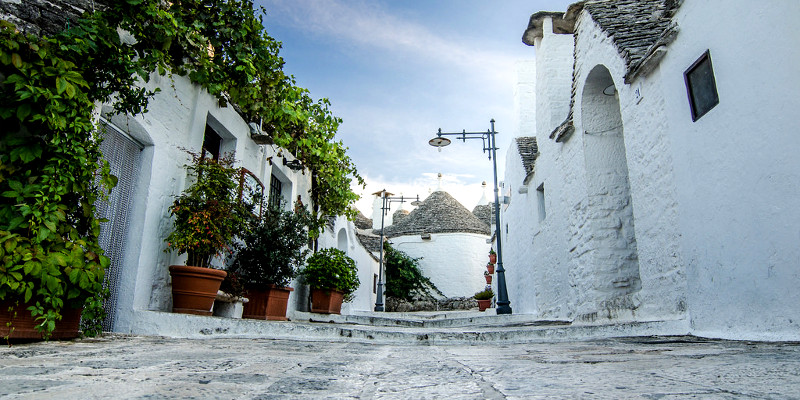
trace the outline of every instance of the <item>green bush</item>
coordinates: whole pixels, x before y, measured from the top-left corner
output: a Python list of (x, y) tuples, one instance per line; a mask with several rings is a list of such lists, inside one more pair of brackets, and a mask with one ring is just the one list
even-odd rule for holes
[(306, 267), (299, 273), (305, 282), (315, 289), (334, 290), (344, 293), (344, 302), (352, 301), (355, 290), (359, 287), (360, 283), (357, 273), (355, 262), (342, 251), (334, 248), (327, 248), (313, 254), (307, 261)]
[(473, 297), (477, 300), (488, 300), (493, 298), (494, 294), (492, 290), (490, 289), (486, 289), (486, 290), (478, 292)]
[(429, 279), (423, 275), (419, 267), (419, 258), (415, 259), (403, 252), (393, 248), (387, 241), (384, 245), (384, 262), (386, 278), (385, 296), (411, 301), (416, 297), (420, 297), (433, 298), (432, 291), (444, 296)]
[(253, 290), (262, 290), (272, 285), (284, 287), (296, 276), (297, 270), (304, 260), (309, 250), (303, 249), (308, 241), (308, 231), (307, 227), (310, 217), (308, 211), (303, 208), (296, 208), (296, 212), (285, 211), (279, 207), (271, 207), (266, 209), (261, 217), (252, 217), (251, 222), (252, 226), (249, 232), (241, 236), (242, 243), (238, 244), (232, 264), (228, 271), (237, 275), (244, 287)]

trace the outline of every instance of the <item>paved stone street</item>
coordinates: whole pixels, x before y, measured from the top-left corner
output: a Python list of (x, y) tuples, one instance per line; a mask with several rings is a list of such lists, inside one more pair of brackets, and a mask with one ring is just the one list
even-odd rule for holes
[(0, 349), (0, 397), (14, 399), (135, 398), (227, 398), (248, 399), (345, 398), (411, 399), (592, 398), (638, 398), (661, 399), (692, 397), (719, 399), (738, 398), (800, 398), (800, 344), (737, 342), (708, 340), (691, 337), (636, 338), (576, 342), (427, 346), (372, 344), (357, 342), (320, 342), (256, 339), (174, 339), (112, 335), (100, 339), (15, 345)]

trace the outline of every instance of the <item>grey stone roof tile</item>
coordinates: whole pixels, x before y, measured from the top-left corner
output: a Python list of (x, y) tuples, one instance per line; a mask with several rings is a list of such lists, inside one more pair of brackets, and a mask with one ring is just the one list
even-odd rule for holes
[(74, 24), (85, 11), (99, 10), (105, 8), (104, 4), (108, 0), (31, 0), (17, 1), (1, 0), (0, 5), (0, 18), (10, 21), (21, 31), (39, 36), (43, 35), (52, 36), (67, 28), (70, 24)]
[(683, 0), (595, 0), (585, 2), (584, 8), (605, 33), (609, 35), (626, 63), (627, 71), (625, 78), (625, 83), (631, 83), (648, 62), (653, 62), (657, 63), (664, 54), (656, 50), (670, 43), (677, 34), (677, 26), (672, 19)]
[[(574, 29), (566, 29), (575, 23), (575, 18), (583, 9), (611, 39), (626, 65), (625, 83), (630, 84), (640, 75), (649, 73), (660, 61), (666, 53), (666, 46), (674, 40), (677, 35), (678, 29), (673, 17), (684, 0), (592, 0), (577, 2), (569, 6), (566, 13), (539, 12), (532, 15), (528, 27), (523, 35), (523, 42), (529, 45), (534, 45), (534, 38), (542, 36), (542, 19), (553, 18), (554, 30), (558, 27), (564, 27), (554, 33), (574, 33)], [(550, 138), (560, 142), (567, 141), (574, 131), (573, 114), (577, 86), (575, 65), (573, 63), (573, 80), (569, 114), (565, 121), (551, 132)]]
[(517, 149), (521, 159), (523, 167), (524, 167), (526, 174), (530, 174), (534, 169), (535, 161), (539, 155), (537, 142), (535, 137), (517, 137), (515, 140), (517, 145)]
[(408, 210), (401, 209), (397, 209), (393, 214), (393, 224), (395, 224), (399, 222), (403, 219), (407, 217), (410, 213)]
[(494, 218), (493, 211), (493, 203), (489, 203), (491, 204), (478, 205), (473, 209), (472, 213), (487, 226), (491, 226)]
[(400, 221), (384, 229), (384, 234), (389, 237), (427, 233), (475, 233), (489, 235), (489, 227), (469, 211), (449, 194), (443, 191), (436, 191), (430, 195), (413, 211)]
[(354, 222), (354, 225), (359, 229), (372, 229), (372, 220), (363, 215), (364, 214), (359, 211)]

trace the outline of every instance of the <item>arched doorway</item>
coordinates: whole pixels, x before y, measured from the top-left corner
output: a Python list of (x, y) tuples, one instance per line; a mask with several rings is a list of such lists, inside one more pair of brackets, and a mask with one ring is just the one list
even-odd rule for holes
[(582, 94), (581, 109), (584, 153), (587, 181), (587, 226), (590, 231), (590, 264), (586, 266), (587, 302), (582, 309), (590, 314), (596, 313), (609, 318), (617, 316), (620, 311), (636, 309), (630, 295), (641, 288), (637, 247), (624, 138), (624, 130), (617, 91), (611, 75), (606, 67), (599, 65), (593, 68), (587, 77)]
[(348, 251), (348, 242), (347, 233), (345, 229), (346, 228), (342, 228), (338, 231), (337, 238), (337, 249), (338, 249), (345, 252), (346, 254)]

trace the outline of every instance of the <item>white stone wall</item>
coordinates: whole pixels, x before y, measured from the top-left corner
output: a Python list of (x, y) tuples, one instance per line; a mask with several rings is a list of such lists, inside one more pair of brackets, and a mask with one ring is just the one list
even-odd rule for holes
[[(138, 310), (170, 311), (171, 307), (171, 291), (168, 265), (182, 263), (186, 257), (166, 252), (164, 240), (173, 227), (168, 210), (174, 199), (185, 188), (187, 175), (184, 166), (191, 158), (182, 148), (198, 152), (201, 147), (206, 124), (213, 126), (223, 139), (222, 152), (235, 152), (237, 164), (255, 173), (269, 191), (270, 175), (274, 172), (288, 180), (290, 184), (284, 186), (284, 198), (292, 202), (300, 196), (305, 205), (309, 205), (310, 175), (288, 169), (275, 154), (278, 149), (273, 146), (259, 146), (249, 138), (249, 126), (232, 107), (219, 107), (216, 99), (198, 86), (192, 84), (185, 78), (178, 76), (167, 77), (154, 75), (147, 88), (161, 87), (161, 92), (150, 101), (148, 113), (133, 117), (121, 115), (105, 115), (111, 122), (143, 144), (142, 159), (135, 189), (135, 198), (126, 239), (125, 255), (119, 290), (117, 317), (114, 330), (121, 332), (130, 331), (134, 313)], [(275, 161), (272, 165), (266, 160), (270, 157)]]
[(483, 274), (488, 262), (488, 255), (491, 245), (486, 242), (489, 237), (485, 235), (466, 233), (441, 233), (431, 235), (431, 239), (422, 239), (420, 235), (409, 235), (390, 238), (391, 245), (396, 249), (404, 252), (413, 258), (422, 258), (419, 262), (423, 275), (429, 278), (446, 297), (472, 296), (477, 292), (483, 290), (486, 284)]
[(318, 244), (320, 249), (333, 247), (346, 251), (347, 255), (354, 260), (358, 269), (360, 285), (352, 302), (342, 304), (342, 314), (351, 314), (355, 312), (365, 312), (374, 310), (376, 295), (373, 277), (378, 274), (378, 263), (362, 245), (356, 236), (356, 229), (353, 223), (342, 216), (338, 216), (332, 229), (326, 228), (325, 232), (320, 236)]
[[(552, 34), (552, 24), (547, 20), (544, 27), (545, 37), (536, 40), (536, 79), (534, 105), (520, 104), (521, 120), (535, 121), (535, 130), (523, 127), (518, 136), (536, 136), (540, 154), (536, 161), (534, 174), (524, 186), (525, 175), (515, 143), (510, 147), (506, 159), (505, 193), (510, 194), (510, 205), (502, 207), (503, 259), (510, 302), (514, 313), (532, 313), (547, 319), (571, 318), (571, 296), (568, 273), (571, 263), (569, 222), (581, 190), (576, 183), (582, 176), (580, 169), (572, 166), (570, 160), (575, 159), (577, 146), (573, 143), (560, 144), (549, 139), (550, 132), (567, 118), (569, 110), (573, 57), (573, 36)], [(544, 198), (546, 217), (540, 221), (537, 188), (543, 185), (545, 192)]]
[[(660, 65), (665, 114), (672, 146), (670, 156), (675, 160), (676, 200), (680, 207), (677, 223), (681, 234), (679, 238), (688, 277), (688, 301), (693, 329), (699, 334), (729, 338), (800, 340), (800, 192), (800, 138), (796, 116), (800, 100), (795, 94), (800, 92), (800, 54), (793, 50), (800, 46), (800, 26), (795, 22), (800, 15), (800, 3), (790, 0), (771, 1), (754, 9), (751, 1), (684, 2), (676, 16), (681, 32)], [(691, 119), (683, 74), (706, 50), (710, 50), (720, 103), (695, 123)]]

